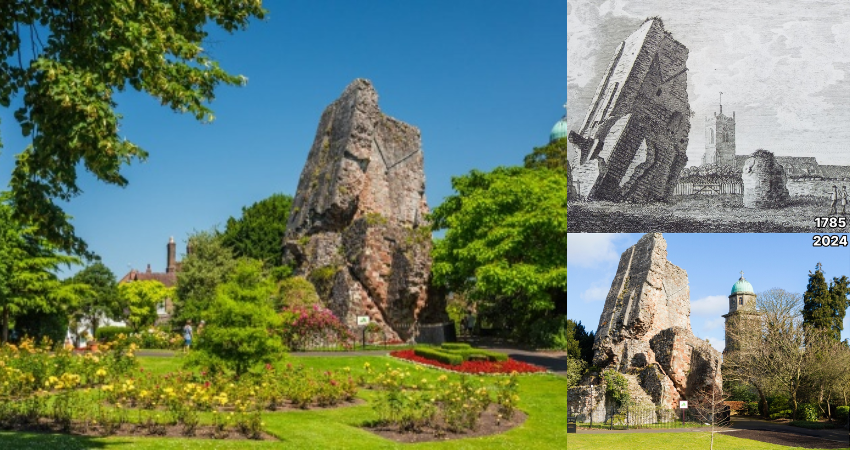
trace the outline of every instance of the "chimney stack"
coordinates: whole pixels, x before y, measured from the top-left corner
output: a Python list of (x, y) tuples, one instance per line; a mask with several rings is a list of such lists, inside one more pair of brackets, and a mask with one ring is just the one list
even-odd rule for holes
[(167, 258), (166, 273), (172, 273), (176, 271), (176, 244), (172, 236), (169, 241), (167, 245)]

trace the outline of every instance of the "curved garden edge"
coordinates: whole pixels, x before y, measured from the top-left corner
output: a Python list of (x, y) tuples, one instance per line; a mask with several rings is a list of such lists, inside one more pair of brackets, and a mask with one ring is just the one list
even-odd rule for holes
[[(502, 376), (511, 375), (512, 372), (468, 372), (450, 369), (444, 364), (437, 362), (429, 363), (425, 361), (416, 360), (407, 358), (409, 352), (412, 354), (413, 350), (400, 350), (388, 353), (387, 355), (395, 359), (421, 366), (429, 368), (457, 374), (479, 376)], [(524, 371), (516, 371), (517, 374), (525, 376), (527, 375), (548, 374), (553, 373), (542, 367), (512, 359), (507, 361), (517, 364), (521, 364), (530, 368), (534, 368), (534, 370)]]
[(515, 410), (512, 418), (508, 420), (498, 418), (498, 406), (490, 405), (487, 410), (483, 413), (475, 430), (467, 430), (460, 432), (453, 432), (427, 427), (416, 432), (408, 431), (400, 431), (395, 427), (371, 426), (362, 426), (361, 428), (386, 439), (401, 443), (414, 443), (442, 441), (489, 436), (505, 433), (524, 424), (528, 417), (527, 413), (519, 409)]

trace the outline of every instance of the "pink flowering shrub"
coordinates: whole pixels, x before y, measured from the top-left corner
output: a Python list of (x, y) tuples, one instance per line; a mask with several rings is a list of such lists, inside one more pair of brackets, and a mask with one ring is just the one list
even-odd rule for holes
[(312, 307), (296, 306), (287, 307), (282, 310), (281, 315), (283, 322), (281, 333), (284, 345), (293, 350), (302, 350), (319, 347), (333, 347), (338, 346), (351, 348), (356, 338), (347, 327), (329, 310), (314, 304)]

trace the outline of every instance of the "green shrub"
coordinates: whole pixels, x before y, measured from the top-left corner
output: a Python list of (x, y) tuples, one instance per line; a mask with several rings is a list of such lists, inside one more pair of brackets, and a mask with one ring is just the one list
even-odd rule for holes
[(786, 410), (780, 411), (776, 413), (770, 414), (770, 419), (789, 418), (790, 418), (793, 412), (792, 410), (788, 409)]
[(850, 406), (838, 406), (836, 412), (835, 417), (840, 421), (845, 422), (848, 418), (849, 415), (850, 417)]
[(746, 414), (749, 415), (759, 415), (760, 413), (759, 406), (759, 402), (755, 401), (757, 402), (747, 402), (746, 405)]
[[(536, 320), (529, 326), (523, 340), (537, 348), (561, 350), (567, 350), (568, 345), (567, 328), (567, 317), (563, 315), (552, 317), (544, 317)], [(571, 335), (569, 341), (573, 341)]]
[(623, 374), (611, 369), (606, 369), (603, 374), (606, 384), (606, 393), (619, 405), (623, 405), (630, 402), (630, 398), (628, 390), (628, 381)]
[(32, 311), (15, 317), (15, 328), (19, 337), (28, 336), (33, 337), (36, 341), (40, 341), (46, 337), (50, 339), (53, 344), (60, 345), (64, 344), (69, 322), (68, 317), (63, 311), (59, 311), (47, 313), (39, 311)]
[(816, 405), (808, 403), (802, 404), (798, 407), (797, 419), (800, 420), (813, 422), (818, 420), (819, 416), (818, 409)]
[(429, 347), (414, 347), (414, 353), (418, 356), (451, 365), (460, 365), (464, 360), (462, 356), (458, 354), (444, 352), (437, 348)]
[(276, 310), (280, 310), (286, 307), (309, 307), (320, 303), (320, 298), (313, 284), (305, 278), (301, 276), (294, 276), (280, 281), (277, 286), (277, 293), (273, 296)]
[(470, 344), (466, 343), (444, 343), (442, 344), (441, 344), (440, 348), (446, 350), (456, 350), (471, 349), (471, 348)]
[(116, 326), (102, 326), (97, 329), (95, 333), (95, 338), (100, 342), (111, 342), (116, 340), (119, 334), (123, 334), (128, 337), (133, 332), (132, 328), (128, 327)]
[(274, 288), (273, 281), (263, 276), (262, 261), (243, 259), (237, 262), (226, 282), (218, 286), (215, 299), (210, 309), (201, 313), (207, 322), (203, 332), (196, 334), (196, 340), (186, 364), (205, 367), (214, 372), (224, 368), (235, 371), (237, 375), (243, 374), (256, 365), (273, 362), (279, 359), (285, 351), (280, 338), (273, 332), (281, 327), (282, 319), (274, 310), (270, 297)]

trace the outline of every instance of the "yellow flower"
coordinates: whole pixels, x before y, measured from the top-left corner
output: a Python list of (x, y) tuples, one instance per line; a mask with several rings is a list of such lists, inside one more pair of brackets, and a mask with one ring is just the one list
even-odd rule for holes
[(370, 363), (369, 362), (365, 362), (364, 364), (364, 368), (368, 368), (370, 367)]
[(449, 378), (445, 375), (441, 375), (438, 379), (438, 381), (445, 381)]
[(110, 385), (104, 385), (102, 386), (102, 390), (107, 391), (113, 391), (113, 385), (109, 384)]

